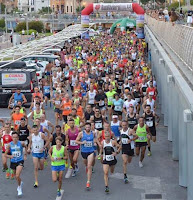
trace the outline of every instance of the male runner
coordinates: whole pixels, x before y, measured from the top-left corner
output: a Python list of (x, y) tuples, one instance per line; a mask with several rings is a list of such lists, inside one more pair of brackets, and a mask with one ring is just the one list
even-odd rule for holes
[[(28, 152), (29, 154), (31, 151), (31, 146), (32, 148), (32, 154), (34, 167), (34, 171), (35, 179), (34, 188), (37, 188), (38, 186), (38, 163), (39, 165), (39, 169), (42, 170), (43, 170), (44, 166), (44, 152), (49, 144), (49, 140), (48, 139), (43, 132), (40, 132), (38, 127), (37, 125), (33, 125), (32, 129), (32, 133), (29, 137), (29, 141)], [(46, 142), (44, 146), (44, 141)]]
[[(23, 182), (22, 182), (20, 177), (24, 164), (24, 160), (28, 159), (27, 158), (27, 147), (24, 142), (20, 142), (19, 140), (19, 136), (17, 132), (13, 132), (12, 135), (12, 137), (13, 141), (8, 144), (5, 153), (5, 157), (9, 158), (11, 159), (10, 168), (14, 171), (15, 177), (18, 183), (17, 192), (18, 192), (18, 196), (20, 196), (23, 194), (22, 189)], [(23, 154), (23, 147), (25, 147), (25, 153), (23, 157)]]
[(135, 140), (136, 144), (136, 154), (138, 157), (141, 152), (140, 158), (139, 165), (140, 168), (144, 167), (143, 166), (142, 161), (144, 160), (145, 154), (148, 138), (152, 137), (149, 135), (151, 134), (148, 126), (145, 124), (144, 119), (145, 118), (141, 117), (140, 116), (138, 124), (135, 126), (133, 130), (135, 131), (137, 136), (139, 137), (137, 138), (139, 139)]
[(96, 138), (91, 130), (91, 125), (90, 123), (86, 123), (85, 126), (85, 130), (79, 133), (77, 138), (76, 139), (76, 143), (81, 145), (81, 154), (83, 158), (84, 163), (86, 167), (87, 175), (87, 181), (86, 188), (89, 189), (90, 189), (90, 184), (92, 172), (92, 165), (94, 158), (94, 151), (95, 151), (94, 147), (94, 143), (96, 140)]

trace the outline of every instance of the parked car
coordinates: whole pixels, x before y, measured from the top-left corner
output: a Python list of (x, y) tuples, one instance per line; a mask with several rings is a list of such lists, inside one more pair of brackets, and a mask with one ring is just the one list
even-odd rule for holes
[(49, 55), (51, 54), (45, 55), (41, 54), (39, 55), (30, 55), (20, 59), (22, 61), (34, 61), (39, 62), (44, 61), (48, 62), (50, 61), (54, 63), (55, 63), (55, 60), (60, 58), (58, 57), (60, 56), (54, 55)]
[(2, 70), (0, 67), (0, 97), (1, 95), (0, 101), (0, 105), (1, 107), (8, 106), (8, 104), (9, 100), (12, 95), (17, 89), (21, 89), (21, 91), (25, 96), (27, 100), (27, 102), (26, 106), (30, 106), (32, 95), (33, 91), (34, 93), (34, 88), (38, 86), (38, 80), (36, 74), (36, 70), (34, 69), (25, 69), (27, 68), (19, 69), (3, 68)]
[(43, 54), (47, 54), (47, 53), (55, 55), (53, 54), (57, 53), (60, 53), (61, 51), (61, 49), (57, 48), (50, 48), (43, 50)]

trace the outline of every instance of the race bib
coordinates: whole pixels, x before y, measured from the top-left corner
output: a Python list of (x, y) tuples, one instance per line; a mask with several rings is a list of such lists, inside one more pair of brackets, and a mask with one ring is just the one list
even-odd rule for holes
[(106, 157), (105, 155), (106, 161), (110, 161), (114, 160), (114, 156), (110, 155), (106, 155)]
[(97, 129), (102, 128), (102, 123), (100, 121), (99, 123), (95, 123), (95, 128)]
[(4, 144), (5, 151), (7, 148), (8, 144)]
[(57, 105), (60, 105), (61, 102), (59, 101), (55, 101), (56, 106)]
[(45, 92), (46, 94), (51, 92), (50, 91), (49, 89), (45, 89)]
[(15, 125), (20, 125), (20, 120), (16, 120), (15, 123)]
[(144, 97), (146, 94), (146, 92), (143, 92)]
[(15, 151), (11, 153), (13, 154), (12, 155), (17, 158), (21, 156), (21, 152), (19, 151)]
[(76, 140), (70, 140), (70, 146), (78, 146), (78, 144), (74, 141)]
[(115, 106), (115, 109), (113, 110), (120, 111), (122, 110), (121, 106)]
[(104, 106), (104, 101), (99, 101), (99, 106)]
[(128, 138), (123, 138), (121, 139), (122, 143), (123, 144), (128, 144)]
[(26, 145), (28, 145), (28, 140), (25, 140), (24, 143)]
[(91, 141), (87, 141), (84, 145), (84, 147), (92, 147), (93, 146), (93, 142)]
[(140, 102), (140, 98), (135, 98), (136, 102)]
[(113, 97), (109, 97), (108, 100), (110, 102), (114, 101), (113, 100)]
[(146, 125), (149, 127), (153, 127), (153, 121), (146, 121)]
[(142, 141), (146, 139), (147, 138), (143, 136), (139, 136), (138, 140)]

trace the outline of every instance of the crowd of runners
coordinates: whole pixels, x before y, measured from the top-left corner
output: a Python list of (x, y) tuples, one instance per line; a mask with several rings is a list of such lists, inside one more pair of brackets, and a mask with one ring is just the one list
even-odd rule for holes
[[(27, 113), (24, 106), (27, 101), (24, 94), (18, 89), (11, 97), (9, 104), (14, 104), (14, 108), (11, 110), (10, 119), (6, 121), (0, 120), (3, 124), (0, 134), (2, 145), (2, 159), (3, 169), (7, 179), (16, 179), (18, 183), (17, 191), (19, 196), (23, 194), (22, 187), (22, 181), (20, 177), (27, 156), (32, 155), (34, 169), (34, 188), (38, 188), (38, 174), (50, 162), (53, 182), (58, 182), (57, 196), (61, 196), (61, 190), (64, 170), (67, 169), (66, 178), (77, 176), (79, 169), (78, 161), (81, 156), (85, 165), (85, 169), (87, 178), (86, 187), (88, 190), (91, 186), (91, 179), (94, 169), (95, 161), (100, 160), (103, 166), (105, 188), (105, 192), (109, 192), (108, 176), (109, 173), (113, 174), (117, 161), (116, 157), (121, 153), (123, 169), (123, 181), (128, 184), (127, 169), (133, 158), (139, 156), (139, 167), (143, 168), (143, 162), (147, 148), (148, 152), (148, 156), (151, 156), (151, 141), (156, 142), (156, 127), (159, 122), (159, 118), (156, 112), (156, 98), (158, 93), (156, 87), (156, 81), (147, 62), (147, 48), (145, 40), (138, 39), (134, 31), (121, 32), (117, 31), (113, 36), (103, 32), (100, 36), (91, 37), (90, 40), (82, 40), (78, 38), (67, 41), (60, 53), (60, 61), (56, 63), (50, 63), (46, 66), (45, 75), (42, 79), (39, 87), (35, 88), (32, 97), (30, 112)], [(55, 124), (50, 122), (47, 115), (48, 109), (51, 109), (55, 118)], [(26, 162), (32, 162), (29, 158)], [(10, 159), (10, 166), (7, 164)]]

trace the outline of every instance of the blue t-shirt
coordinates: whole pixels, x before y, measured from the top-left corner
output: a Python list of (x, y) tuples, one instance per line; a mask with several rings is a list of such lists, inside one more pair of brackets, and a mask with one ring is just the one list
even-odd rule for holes
[(11, 159), (12, 164), (13, 163), (16, 163), (22, 161), (23, 159), (23, 147), (20, 141), (17, 142), (17, 144), (14, 144), (13, 141), (10, 143), (10, 151), (11, 155), (15, 156)]
[(122, 111), (124, 101), (120, 98), (119, 100), (113, 99), (114, 111)]
[(87, 153), (94, 152), (95, 148), (94, 150), (94, 135), (92, 131), (91, 130), (91, 134), (87, 135), (85, 131), (83, 131), (83, 136), (81, 140), (82, 142), (85, 141), (86, 141), (86, 144), (82, 144), (81, 147), (81, 152)]

